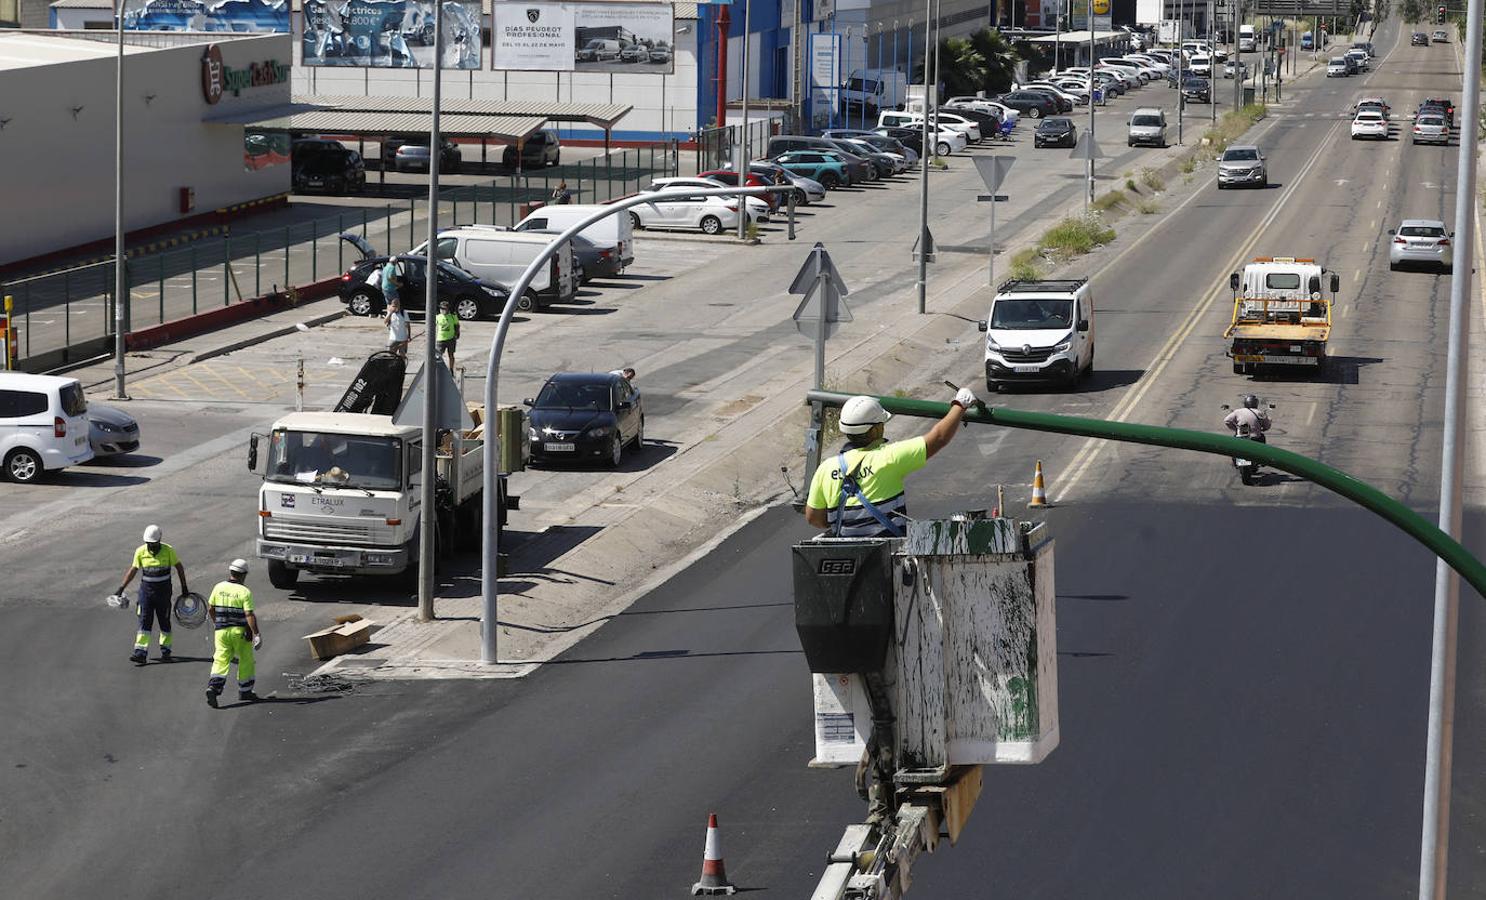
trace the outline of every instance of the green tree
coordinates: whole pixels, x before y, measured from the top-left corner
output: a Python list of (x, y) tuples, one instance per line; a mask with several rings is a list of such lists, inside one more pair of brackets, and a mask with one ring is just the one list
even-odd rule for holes
[(971, 43), (984, 59), (986, 67), (986, 81), (983, 87), (988, 93), (1002, 93), (1009, 90), (1014, 79), (1015, 67), (1020, 58), (1011, 45), (997, 29), (984, 28), (970, 37)]
[(1417, 24), (1424, 16), (1424, 7), (1421, 0), (1400, 0), (1399, 9), (1400, 15), (1406, 23), (1413, 24)]
[[(991, 29), (983, 29), (968, 38), (958, 37), (944, 39), (939, 46), (940, 66), (939, 81), (943, 83), (948, 96), (966, 95), (984, 91), (988, 94), (1002, 93), (1010, 88), (1018, 55), (999, 32)], [(915, 67), (913, 77), (919, 84), (924, 82), (924, 66), (921, 60)]]

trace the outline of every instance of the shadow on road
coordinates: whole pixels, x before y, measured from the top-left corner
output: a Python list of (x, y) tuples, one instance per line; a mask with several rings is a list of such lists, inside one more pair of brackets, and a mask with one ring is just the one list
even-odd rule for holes
[(131, 486), (149, 482), (151, 479), (143, 476), (119, 475), (83, 472), (76, 469), (71, 469), (54, 478), (55, 483), (71, 487), (93, 487), (98, 488)]
[(159, 457), (133, 454), (125, 454), (117, 456), (96, 458), (83, 465), (98, 467), (106, 467), (127, 469), (132, 468), (145, 468), (155, 466), (164, 461)]

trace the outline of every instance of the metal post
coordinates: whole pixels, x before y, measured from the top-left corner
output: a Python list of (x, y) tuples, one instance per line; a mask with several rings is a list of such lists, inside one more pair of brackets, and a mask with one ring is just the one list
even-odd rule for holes
[(223, 257), (224, 307), (230, 305), (231, 299), (231, 285), (232, 279), (230, 249), (230, 239), (224, 239), (222, 243), (223, 247)]
[(436, 347), (436, 312), (438, 276), (436, 250), (438, 227), (438, 195), (441, 154), (440, 105), (444, 40), (442, 22), (444, 0), (435, 0), (433, 88), (428, 198), (429, 202), (425, 271), (424, 404), (422, 422), (422, 479), (420, 487), (420, 523), (418, 619), (423, 622), (431, 621), (434, 614), (435, 567), (437, 514), (435, 497), (436, 435), (436, 412), (438, 408), (439, 362)]
[(296, 397), (296, 411), (301, 413), (304, 409), (304, 390), (305, 386), (304, 373), (304, 362), (302, 354), (297, 356)]
[[(482, 621), (481, 661), (487, 665), (498, 662), (498, 598), (499, 514), (497, 490), (497, 442), (488, 436), (482, 446), (482, 508), (484, 528), (481, 557)], [(497, 408), (499, 366), (517, 299), (522, 296), (534, 278), (564, 243), (588, 226), (610, 215), (620, 214), (634, 206), (654, 201), (657, 192), (645, 192), (607, 205), (573, 223), (537, 254), (513, 285), (499, 319), (488, 355), (483, 401), (487, 423)], [(781, 190), (777, 187), (739, 187), (711, 189), (685, 189), (684, 196), (758, 196)], [(682, 196), (683, 191), (658, 192), (663, 195)]]
[(198, 303), (197, 262), (197, 248), (193, 242), (190, 251), (191, 281), (192, 305), (192, 312), (194, 316), (198, 311)]
[(990, 208), (990, 236), (989, 241), (990, 245), (988, 257), (988, 286), (995, 288), (995, 278), (994, 274), (996, 250), (995, 238), (996, 224), (996, 199), (993, 193), (989, 202)]
[(127, 400), (125, 363), (127, 306), (128, 302), (126, 266), (124, 247), (123, 187), (124, 81), (124, 0), (118, 0), (115, 8), (117, 37), (115, 101), (115, 183), (114, 187), (115, 245), (115, 267), (114, 290), (115, 294), (114, 377), (114, 399)]
[[(1468, 379), (1469, 302), (1471, 295), (1477, 177), (1476, 140), (1470, 139), (1478, 125), (1482, 55), (1482, 0), (1470, 0), (1467, 10), (1465, 66), (1462, 81), (1463, 136), (1458, 151), (1447, 368), (1438, 528), (1458, 541), (1461, 536)], [(1459, 578), (1449, 566), (1437, 561), (1436, 571), (1419, 886), (1418, 900), (1444, 900), (1446, 893), (1451, 785)]]
[(928, 214), (928, 176), (931, 148), (934, 152), (934, 159), (937, 160), (937, 137), (931, 138), (929, 97), (931, 69), (933, 29), (931, 23), (934, 0), (925, 0), (926, 6), (925, 53), (923, 61), (922, 133), (922, 152), (920, 156), (920, 201), (919, 254), (916, 286), (918, 312), (923, 315), (926, 311), (927, 271), (927, 253), (929, 241)]
[[(1208, 6), (1209, 38), (1209, 61), (1214, 59), (1215, 46), (1216, 12), (1214, 0), (1209, 0)], [(1213, 87), (1217, 79), (1213, 77), (1209, 77), (1209, 99), (1210, 121), (1212, 125), (1216, 126), (1216, 96)], [(1241, 61), (1230, 57), (1229, 62), (1235, 64), (1235, 78), (1237, 78), (1240, 70), (1236, 64)], [(1179, 79), (1178, 87), (1182, 86)]]
[[(748, 132), (750, 86), (749, 82), (751, 47), (750, 33), (751, 23), (751, 1), (743, 0), (744, 27), (743, 33), (741, 88), (741, 126), (740, 139), (735, 147), (736, 169), (740, 186), (744, 185), (747, 179), (749, 156), (748, 144), (750, 136)], [(747, 198), (741, 198), (739, 202), (737, 230), (737, 236), (740, 241), (746, 237), (749, 220)]]
[(157, 254), (157, 284), (159, 295), (159, 323), (164, 324), (165, 320), (165, 254)]
[[(261, 263), (261, 244), (262, 232), (253, 232), (255, 245), (254, 260), (254, 297), (260, 297), (264, 295), (261, 289), (262, 266)], [(224, 238), (224, 241), (230, 241), (230, 238)]]
[[(814, 344), (814, 381), (817, 391), (824, 390), (825, 376), (825, 352), (828, 323), (827, 293), (830, 274), (825, 266), (821, 264), (814, 289), (819, 313)], [(811, 403), (810, 437), (807, 442), (805, 468), (805, 479), (807, 486), (821, 462), (824, 426), (824, 405), (820, 403)], [(812, 253), (817, 254), (823, 252), (818, 243)]]
[(290, 255), (291, 237), (290, 226), (286, 225), (284, 231), (284, 242), (283, 246), (284, 260), (284, 273), (283, 288), (286, 292), (290, 284)]
[[(1086, 148), (1086, 158), (1087, 202), (1092, 204), (1095, 191), (1095, 182), (1093, 149), (1095, 137), (1095, 121), (1094, 94), (1095, 85), (1094, 68), (1095, 41), (1093, 0), (1089, 0), (1088, 26), (1089, 36), (1089, 103), (1088, 144)], [(992, 239), (994, 242), (994, 216), (995, 204), (992, 200)]]
[(796, 240), (795, 228), (796, 220), (796, 196), (792, 190), (787, 196), (787, 235), (789, 240)]

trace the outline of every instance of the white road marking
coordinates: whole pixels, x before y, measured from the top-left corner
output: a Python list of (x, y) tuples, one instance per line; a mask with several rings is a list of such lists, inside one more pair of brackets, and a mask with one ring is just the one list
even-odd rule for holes
[[(1221, 294), (1227, 291), (1226, 283), (1214, 287), (1189, 313), (1183, 323), (1164, 344), (1153, 362), (1130, 392), (1126, 394), (1110, 413), (1109, 421), (1126, 421), (1136, 406), (1174, 358), (1178, 348)], [(1226, 268), (1234, 270), (1249, 256), (1263, 233), (1278, 217), (1303, 182), (1305, 176), (1323, 156), (1323, 152), (1339, 130), (1340, 121), (1332, 125), (1304, 166), (1300, 169), (1273, 206), (1245, 241)], [(1075, 455), (1067, 470), (1072, 474), (1064, 482), (1054, 502), (1061, 502), (1070, 495), (1107, 442), (1089, 437)]]
[(1305, 426), (1308, 427), (1312, 424), (1316, 410), (1319, 405), (1318, 403), (1312, 403), (1311, 405), (1305, 421)]
[(1360, 281), (1360, 279), (1362, 276), (1362, 271), (1359, 269), (1354, 272), (1354, 282)]

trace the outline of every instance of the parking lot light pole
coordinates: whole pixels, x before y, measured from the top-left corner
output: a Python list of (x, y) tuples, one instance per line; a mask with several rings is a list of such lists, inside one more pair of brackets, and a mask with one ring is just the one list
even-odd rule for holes
[(937, 125), (931, 139), (929, 97), (934, 30), (932, 26), (933, 0), (926, 0), (925, 54), (923, 60), (922, 135), (922, 152), (920, 156), (920, 214), (918, 271), (916, 284), (918, 312), (922, 314), (926, 312), (928, 229), (928, 175), (931, 149), (937, 162)]
[[(750, 45), (751, 7), (749, 0), (743, 0), (744, 16), (744, 28), (742, 52), (741, 99), (741, 131), (736, 150), (738, 157), (737, 169), (739, 186), (746, 185), (750, 169), (751, 154), (749, 144)], [(739, 201), (738, 222), (738, 239), (742, 240), (746, 238), (749, 215), (746, 197)]]
[(125, 363), (127, 308), (128, 304), (127, 277), (124, 250), (123, 188), (124, 46), (124, 26), (125, 0), (118, 0), (116, 10), (117, 50), (116, 60), (115, 135), (115, 182), (114, 189), (115, 245), (114, 302), (114, 372), (115, 386), (114, 399), (127, 400)]
[(483, 531), (481, 545), (481, 578), (482, 600), (481, 629), (481, 662), (488, 665), (498, 663), (498, 610), (499, 502), (497, 494), (497, 442), (500, 438), (496, 415), (500, 361), (517, 301), (560, 248), (585, 228), (609, 216), (624, 213), (630, 208), (668, 198), (737, 196), (742, 201), (748, 197), (793, 190), (792, 186), (769, 186), (747, 187), (741, 184), (735, 187), (645, 192), (613, 202), (575, 222), (553, 238), (527, 266), (510, 290), (496, 327), (488, 355), (483, 401), (486, 430), (482, 446), (482, 499)]
[[(428, 231), (425, 262), (424, 322), (425, 326), (424, 399), (422, 422), (422, 477), (420, 493), (418, 620), (424, 623), (434, 618), (436, 535), (435, 467), (436, 463), (436, 412), (439, 407), (437, 392), (441, 379), (436, 376), (435, 367), (441, 365), (436, 346), (437, 287), (439, 283), (437, 261), (439, 171), (442, 163), (440, 108), (443, 40), (442, 21), (444, 0), (434, 0), (434, 49), (432, 111), (430, 130)], [(458, 447), (452, 444), (454, 454), (458, 452)]]

